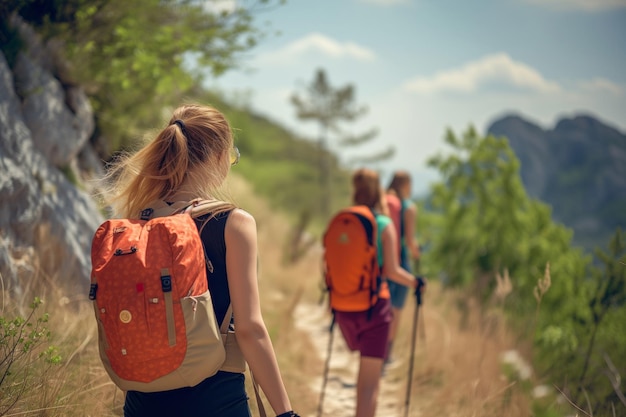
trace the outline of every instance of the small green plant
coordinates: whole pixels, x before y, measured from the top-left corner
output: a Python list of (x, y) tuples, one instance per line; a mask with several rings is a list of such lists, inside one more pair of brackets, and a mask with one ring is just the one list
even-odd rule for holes
[(40, 298), (36, 297), (30, 306), (30, 313), (25, 317), (18, 315), (13, 318), (9, 318), (4, 315), (0, 316), (0, 416), (6, 415), (10, 410), (17, 408), (26, 395), (30, 395), (41, 382), (45, 373), (53, 366), (62, 363), (55, 346), (45, 346), (45, 342), (49, 340), (50, 333), (47, 327), (48, 319), (47, 312), (37, 318), (35, 314), (43, 302)]
[(59, 168), (60, 170), (68, 181), (72, 184), (78, 188), (82, 188), (80, 182), (80, 181), (75, 172), (72, 168), (71, 165), (67, 164)]

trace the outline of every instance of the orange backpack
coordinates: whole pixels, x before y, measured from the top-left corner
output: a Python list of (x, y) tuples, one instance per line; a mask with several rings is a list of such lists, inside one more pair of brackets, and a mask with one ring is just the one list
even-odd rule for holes
[[(123, 390), (133, 390), (145, 392), (161, 391), (196, 385), (219, 370), (224, 364), (226, 339), (231, 308), (227, 314), (221, 330), (217, 324), (207, 280), (204, 248), (195, 223), (188, 211), (163, 217), (150, 218), (152, 208), (142, 212), (142, 219), (113, 219), (105, 221), (97, 230), (93, 238), (91, 253), (92, 262), (91, 285), (89, 298), (93, 300), (98, 329), (100, 356), (105, 369), (115, 384)], [(245, 371), (245, 364), (239, 372)]]
[(381, 278), (377, 255), (377, 224), (375, 215), (371, 209), (365, 206), (353, 206), (342, 210), (331, 219), (323, 237), (324, 254), (323, 258), (325, 270), (325, 281), (329, 296), (331, 310), (350, 312), (366, 311), (372, 308), (378, 299)]

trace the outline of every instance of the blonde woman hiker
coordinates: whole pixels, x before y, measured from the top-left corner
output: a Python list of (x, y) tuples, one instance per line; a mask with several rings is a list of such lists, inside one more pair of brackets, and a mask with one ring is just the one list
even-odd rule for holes
[[(204, 105), (183, 105), (175, 110), (167, 124), (154, 139), (137, 152), (117, 161), (109, 172), (110, 185), (107, 203), (114, 209), (116, 217), (139, 218), (142, 210), (157, 200), (172, 206), (197, 199), (210, 200), (216, 199), (218, 190), (226, 178), (232, 165), (239, 160), (239, 151), (234, 147), (232, 129), (223, 114), (215, 108)], [(208, 258), (207, 271), (214, 309), (218, 321), (231, 320), (231, 316), (226, 317), (228, 306), (232, 304), (232, 316), (237, 340), (246, 362), (276, 415), (283, 417), (295, 416), (279, 370), (272, 343), (262, 317), (257, 282), (257, 232), (255, 220), (252, 215), (230, 203), (224, 202), (211, 213), (195, 219)], [(124, 417), (162, 416), (181, 417), (251, 417), (243, 373), (219, 371), (195, 386), (156, 392), (127, 391), (125, 399)]]
[[(384, 278), (380, 286), (376, 303), (369, 311), (334, 311), (335, 319), (350, 350), (360, 352), (360, 358), (357, 382), (356, 417), (373, 417), (376, 412), (380, 380), (387, 351), (387, 341), (392, 318), (391, 306), (386, 281)], [(354, 173), (352, 179), (354, 204), (367, 206), (376, 213), (377, 232), (377, 251), (378, 263), (382, 271), (381, 276), (408, 287), (417, 288), (418, 283), (417, 279), (401, 267), (398, 261), (396, 232), (389, 217), (383, 213), (387, 212), (384, 197), (384, 191), (381, 186), (378, 173), (370, 169), (362, 168)]]
[[(414, 234), (417, 220), (417, 209), (414, 203), (410, 200), (411, 188), (411, 178), (409, 172), (396, 170), (388, 187), (386, 196), (388, 209), (398, 234), (398, 256), (401, 267), (410, 273), (412, 272), (412, 260), (419, 260), (421, 255), (419, 246)], [(397, 333), (401, 313), (406, 303), (408, 288), (404, 285), (391, 281), (389, 285), (393, 317), (389, 334), (387, 362), (391, 362), (393, 343)]]

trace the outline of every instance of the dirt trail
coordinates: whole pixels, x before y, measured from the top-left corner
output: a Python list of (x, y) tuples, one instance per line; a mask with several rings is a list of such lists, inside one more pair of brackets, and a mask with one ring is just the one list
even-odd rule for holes
[[(355, 385), (359, 358), (357, 353), (349, 352), (337, 327), (334, 331), (333, 345), (323, 406), (323, 416), (344, 417), (350, 417), (354, 416), (356, 389)], [(408, 366), (408, 360), (397, 359), (381, 380), (381, 391), (379, 397), (376, 417), (399, 417), (404, 415), (404, 394), (406, 389)], [(309, 335), (315, 347), (317, 353), (324, 363), (327, 357), (330, 317), (325, 306), (310, 304), (299, 304), (294, 313), (294, 321), (299, 329)], [(319, 394), (322, 383), (322, 374), (319, 377), (312, 379), (310, 389)], [(421, 414), (411, 406), (411, 416), (416, 417)], [(314, 413), (307, 417), (315, 417)]]

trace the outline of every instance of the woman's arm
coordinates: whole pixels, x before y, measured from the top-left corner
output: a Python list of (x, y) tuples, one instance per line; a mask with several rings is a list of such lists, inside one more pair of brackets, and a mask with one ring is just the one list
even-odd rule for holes
[(404, 212), (404, 235), (407, 246), (411, 254), (411, 257), (416, 260), (420, 258), (420, 251), (419, 246), (415, 237), (415, 229), (417, 218), (417, 209), (414, 204), (410, 204)]
[(396, 232), (392, 223), (390, 223), (382, 230), (383, 260), (383, 275), (395, 282), (412, 288), (416, 288), (417, 282), (413, 275), (412, 275), (399, 265), (397, 253), (398, 253)]
[(255, 219), (248, 213), (236, 208), (230, 215), (225, 228), (226, 260), (229, 287), (236, 328), (236, 335), (239, 345), (255, 379), (259, 383), (275, 413), (280, 414), (292, 410), (290, 402), (282, 380), (272, 344), (264, 322), (262, 316), (257, 281), (257, 235)]

